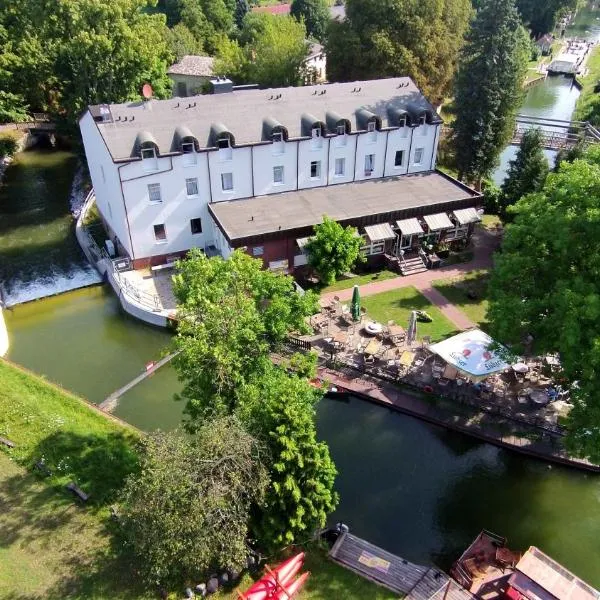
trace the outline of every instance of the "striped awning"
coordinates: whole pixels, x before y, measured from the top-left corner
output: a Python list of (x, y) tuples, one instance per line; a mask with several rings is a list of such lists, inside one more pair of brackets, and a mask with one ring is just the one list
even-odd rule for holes
[(439, 213), (432, 215), (426, 215), (423, 217), (430, 231), (436, 231), (444, 229), (449, 229), (455, 227), (451, 221), (446, 213)]
[(471, 207), (472, 208), (461, 209), (453, 211), (453, 213), (459, 224), (459, 225), (463, 225), (478, 222), (481, 220), (478, 214), (476, 209)]
[(384, 223), (379, 225), (365, 226), (364, 229), (366, 234), (369, 239), (373, 242), (383, 241), (396, 238), (396, 235), (393, 230), (389, 223)]
[(398, 227), (403, 235), (406, 236), (416, 234), (420, 234), (424, 232), (419, 222), (416, 218), (409, 218), (411, 219), (400, 220), (396, 222)]
[(303, 237), (305, 238), (300, 238), (296, 239), (296, 242), (299, 248), (303, 249), (306, 246), (310, 239), (310, 237)]

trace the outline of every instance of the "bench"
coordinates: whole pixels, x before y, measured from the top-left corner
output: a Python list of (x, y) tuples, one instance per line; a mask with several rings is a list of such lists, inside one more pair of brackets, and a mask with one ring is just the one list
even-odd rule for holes
[(87, 494), (77, 486), (74, 482), (71, 482), (65, 486), (67, 490), (71, 492), (81, 500), (84, 502), (87, 502), (89, 498), (89, 495)]
[(10, 448), (14, 448), (15, 447), (15, 443), (3, 437), (0, 437), (0, 443)]

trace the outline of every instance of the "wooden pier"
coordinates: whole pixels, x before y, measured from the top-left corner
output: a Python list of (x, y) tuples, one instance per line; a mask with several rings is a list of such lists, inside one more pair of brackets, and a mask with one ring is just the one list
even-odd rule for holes
[(341, 534), (333, 546), (329, 553), (331, 560), (363, 577), (404, 597), (408, 600), (443, 600), (472, 600), (473, 596), (442, 571), (434, 567), (430, 567), (414, 564), (398, 556), (392, 554), (364, 540), (346, 532)]

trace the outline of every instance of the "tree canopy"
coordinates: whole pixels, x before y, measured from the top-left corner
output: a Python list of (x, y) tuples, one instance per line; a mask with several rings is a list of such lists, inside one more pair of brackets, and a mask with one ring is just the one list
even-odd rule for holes
[(362, 240), (357, 234), (356, 228), (350, 227), (343, 227), (331, 218), (324, 216), (323, 222), (314, 228), (314, 235), (309, 240), (306, 249), (310, 266), (314, 268), (323, 283), (331, 284), (341, 275), (350, 271), (357, 261), (364, 260), (360, 252)]
[(346, 0), (346, 20), (330, 22), (326, 42), (328, 79), (332, 81), (348, 81), (405, 75), (411, 77), (429, 100), (435, 104), (440, 102), (448, 95), (454, 75), (458, 52), (462, 45), (472, 11), (470, 0), (387, 0), (382, 4), (381, 0)]
[(522, 87), (527, 67), (529, 39), (523, 27), (513, 0), (482, 0), (461, 55), (455, 87), (455, 103), (456, 117), (454, 124), (456, 163), (460, 177), (472, 181), (479, 181), (490, 174), (497, 164), (502, 150), (510, 139), (514, 126), (516, 113), (523, 94)]
[(518, 200), (527, 194), (541, 190), (549, 170), (548, 162), (544, 154), (542, 146), (542, 133), (539, 128), (531, 128), (525, 132), (515, 159), (510, 161), (506, 178), (502, 186), (502, 209), (505, 214), (507, 207), (514, 205)]
[(0, 5), (0, 87), (6, 94), (1, 101), (4, 106), (9, 105), (11, 112), (27, 105), (31, 110), (47, 111), (71, 125), (88, 104), (122, 101), (139, 98), (142, 85), (147, 82), (152, 84), (156, 98), (170, 95), (170, 84), (166, 71), (171, 56), (165, 38), (165, 17), (160, 14), (147, 14), (148, 0), (58, 0), (49, 3), (27, 0), (15, 3), (4, 0)]
[(529, 27), (533, 36), (538, 37), (553, 30), (560, 15), (570, 8), (575, 8), (578, 0), (517, 0), (517, 6), (525, 24)]
[(255, 83), (267, 87), (295, 86), (302, 82), (305, 72), (304, 62), (308, 52), (305, 25), (289, 16), (278, 16), (265, 13), (250, 13), (244, 17), (238, 37), (239, 41), (230, 39), (221, 39), (217, 51), (217, 60), (215, 66), (215, 72), (231, 77), (238, 83)]
[(569, 383), (578, 381), (578, 388), (574, 390), (575, 406), (570, 416), (568, 443), (573, 451), (600, 463), (600, 396), (597, 383), (597, 374), (600, 368), (600, 203), (600, 149), (595, 148), (587, 152), (584, 159), (561, 164), (559, 172), (550, 174), (542, 190), (524, 197), (513, 207), (514, 221), (507, 229), (501, 252), (497, 258), (490, 284), (490, 305), (488, 315), (492, 335), (504, 343), (512, 343), (517, 353), (525, 336), (533, 335), (534, 351), (539, 354), (559, 352), (564, 376)]
[(243, 567), (247, 556), (247, 541), (251, 507), (262, 505), (268, 480), (266, 470), (262, 463), (263, 448), (233, 417), (211, 421), (202, 426), (192, 440), (177, 433), (156, 433), (143, 438), (141, 444), (141, 470), (129, 478), (123, 490), (121, 500), (121, 532), (126, 546), (135, 559), (138, 569), (146, 583), (154, 585), (177, 584), (206, 574), (211, 569)]
[(291, 4), (291, 15), (298, 20), (303, 20), (307, 31), (307, 35), (318, 40), (323, 40), (330, 18), (329, 6), (326, 0), (293, 0)]

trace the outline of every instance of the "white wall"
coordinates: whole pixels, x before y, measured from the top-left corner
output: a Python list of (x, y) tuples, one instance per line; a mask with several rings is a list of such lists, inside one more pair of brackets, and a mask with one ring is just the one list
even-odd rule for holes
[[(350, 182), (354, 179), (355, 165), (355, 150), (357, 135), (346, 135), (344, 136), (334, 136), (329, 139), (329, 157), (328, 184), (331, 185)], [(342, 176), (335, 176), (335, 158), (345, 158), (345, 174)]]
[[(154, 172), (145, 171), (141, 161), (127, 164), (121, 169), (121, 173), (134, 245), (134, 258), (141, 258), (184, 251), (193, 247), (203, 248), (212, 243), (212, 234), (209, 224), (209, 217), (207, 206), (210, 200), (210, 190), (208, 179), (207, 153), (194, 154), (197, 160), (195, 165), (185, 165), (188, 155), (158, 158), (159, 170)], [(162, 203), (150, 203), (148, 195), (148, 184), (160, 183)], [(186, 179), (197, 178), (199, 195), (187, 197)], [(165, 224), (167, 238), (165, 242), (155, 241), (154, 224)], [(190, 221), (200, 217), (202, 225), (202, 233), (192, 235)]]
[[(254, 194), (258, 196), (295, 190), (297, 185), (297, 163), (298, 141), (272, 143), (253, 147), (252, 152), (254, 180)], [(274, 166), (283, 166), (284, 176), (283, 184), (275, 184), (273, 180), (273, 170)]]
[[(231, 159), (227, 158), (228, 154), (226, 150), (211, 151), (207, 153), (209, 157), (210, 178), (212, 198), (212, 202), (216, 202), (250, 197), (253, 195), (252, 184), (252, 166), (251, 151), (250, 147), (244, 147), (240, 148), (232, 148), (230, 153)], [(222, 191), (221, 173), (232, 173), (233, 177), (233, 191)]]
[[(329, 145), (330, 139), (325, 137), (317, 138), (321, 143), (319, 148), (315, 143), (316, 139), (304, 140), (298, 142), (298, 189), (303, 189), (323, 186), (327, 185), (328, 175), (328, 163)], [(311, 178), (311, 162), (320, 160), (320, 177), (316, 178)]]
[[(413, 129), (407, 126), (400, 129), (394, 130), (388, 132), (387, 148), (385, 164), (384, 177), (407, 174), (409, 161), (409, 153)], [(402, 167), (395, 167), (395, 156), (397, 151), (404, 151)]]
[[(374, 179), (383, 177), (384, 167), (387, 132), (376, 131), (374, 132), (366, 132), (358, 134), (355, 163), (355, 180), (358, 181), (368, 179)], [(374, 169), (370, 176), (365, 175), (365, 156), (371, 154), (375, 154), (374, 165)]]
[[(407, 173), (413, 173), (429, 171), (431, 168), (431, 160), (432, 152), (436, 144), (436, 139), (437, 125), (426, 124), (413, 128), (412, 139), (412, 144), (409, 168)], [(415, 156), (416, 152), (419, 148), (423, 149), (423, 157), (420, 164), (415, 164)]]
[(210, 225), (211, 230), (213, 234), (215, 247), (219, 250), (223, 258), (227, 258), (232, 254), (233, 250), (220, 230), (212, 218), (213, 217), (209, 217)]
[(84, 144), (87, 161), (95, 193), (98, 210), (110, 227), (118, 237), (119, 241), (131, 256), (132, 251), (124, 203), (120, 187), (118, 170), (110, 155), (91, 114), (87, 110), (80, 122), (80, 127)]

